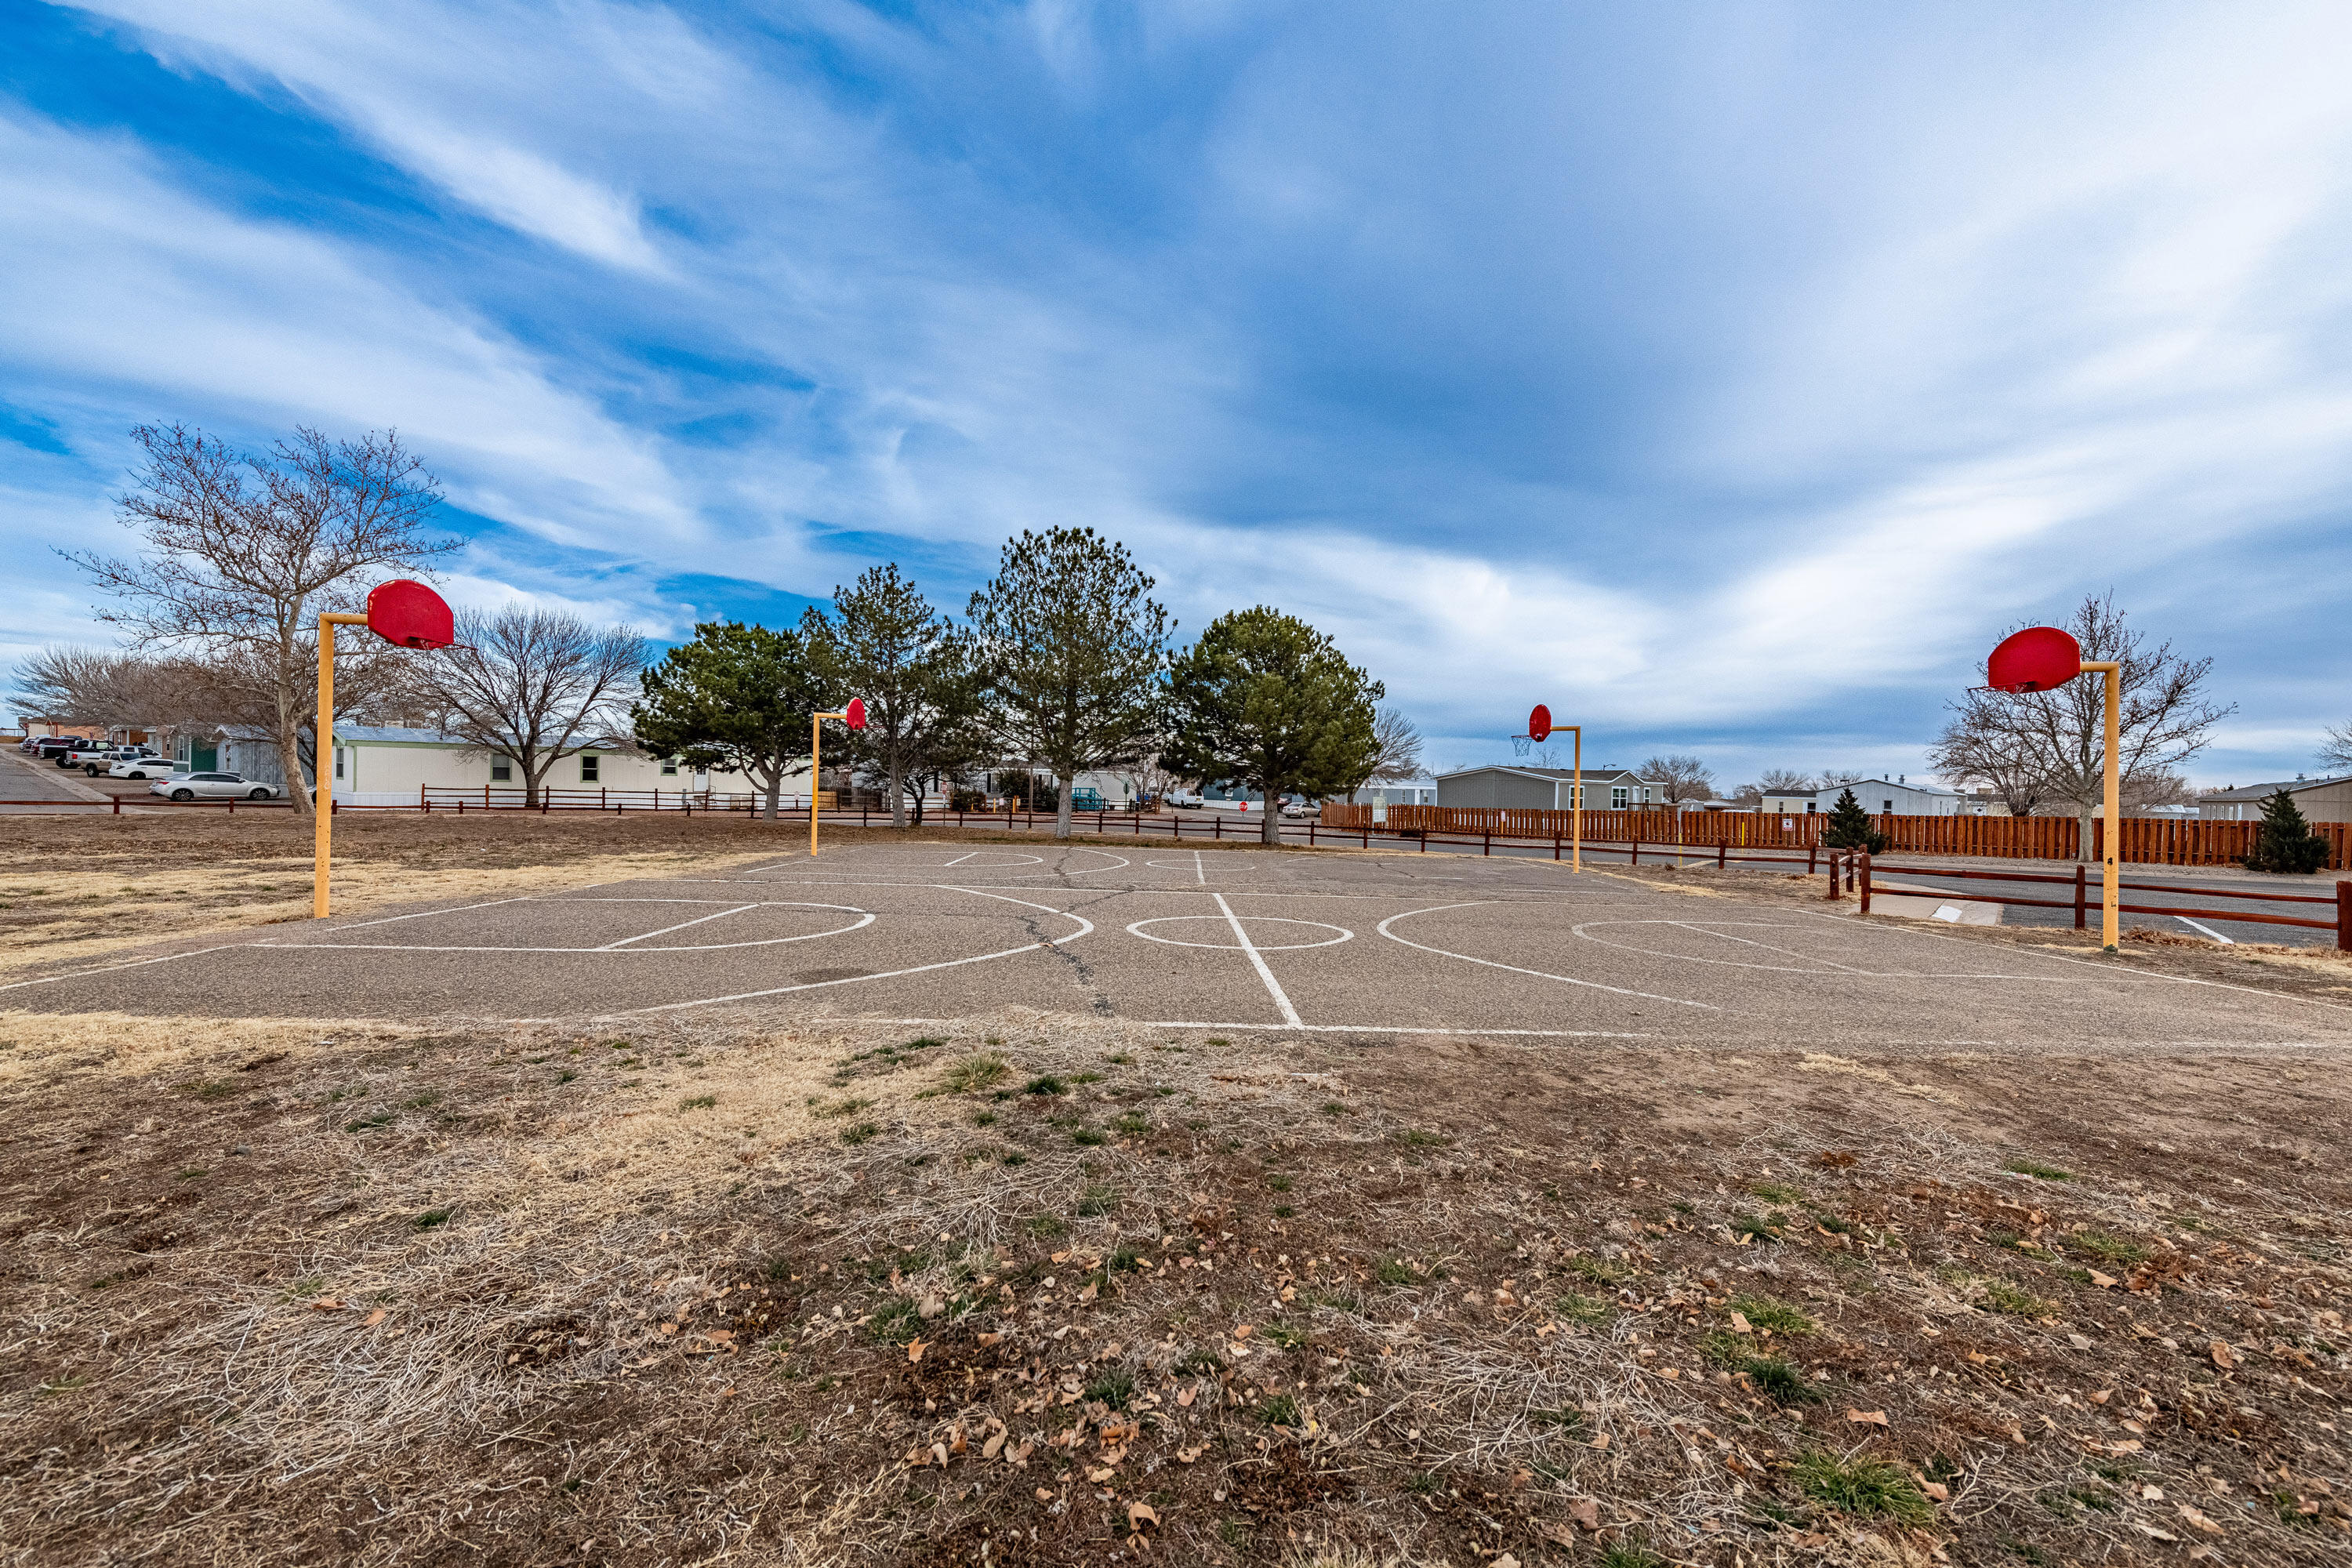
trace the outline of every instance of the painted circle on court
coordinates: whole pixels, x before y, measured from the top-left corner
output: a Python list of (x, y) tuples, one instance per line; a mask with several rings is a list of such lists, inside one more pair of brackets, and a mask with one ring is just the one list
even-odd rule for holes
[[(1159, 918), (1133, 922), (1125, 928), (1128, 932), (1141, 939), (1168, 945), (1243, 952), (1243, 943), (1237, 940), (1215, 941), (1192, 941), (1154, 934), (1149, 927), (1207, 922), (1230, 939), (1234, 934), (1232, 923), (1223, 914)], [(1265, 926), (1306, 927), (1338, 934), (1318, 941), (1282, 942), (1261, 942), (1252, 933), (1249, 944), (1261, 952), (1293, 951), (1335, 945), (1354, 939), (1354, 931), (1328, 923), (1276, 917), (1255, 916), (1242, 918), (1243, 930)]]

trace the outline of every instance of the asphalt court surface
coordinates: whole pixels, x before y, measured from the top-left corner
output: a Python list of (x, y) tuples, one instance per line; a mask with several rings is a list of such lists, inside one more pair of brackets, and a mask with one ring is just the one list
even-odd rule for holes
[(2352, 1007), (2120, 971), (2110, 963), (1980, 943), (1796, 906), (1686, 896), (1600, 874), (1508, 858), (949, 844), (837, 847), (700, 877), (650, 879), (286, 926), (0, 985), (0, 1008), (167, 1016), (529, 1019), (696, 1016), (782, 1023), (824, 1017), (947, 1022), (1018, 1008), (1203, 1030), (1480, 1035), (1805, 1047), (2336, 1046), (2352, 1044)]

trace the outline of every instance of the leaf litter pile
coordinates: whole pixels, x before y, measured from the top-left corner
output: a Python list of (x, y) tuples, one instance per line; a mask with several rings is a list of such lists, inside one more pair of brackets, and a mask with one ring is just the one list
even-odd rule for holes
[(222, 1022), (108, 1029), (0, 1016), (0, 1087), (9, 1116), (0, 1562), (1479, 1564), (1862, 1563), (2344, 1562), (2352, 1533), (2346, 1436), (2347, 1253), (2342, 1062), (2321, 1055), (1885, 1058), (1352, 1039), (1234, 1040), (1018, 1015), (938, 1037), (847, 1023), (776, 1034), (708, 1026), (451, 1031)]

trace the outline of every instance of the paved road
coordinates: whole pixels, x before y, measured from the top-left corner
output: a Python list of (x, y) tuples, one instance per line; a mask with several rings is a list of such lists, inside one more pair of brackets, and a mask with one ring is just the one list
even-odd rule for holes
[(37, 805), (0, 805), (0, 814), (32, 814), (54, 812), (64, 804), (86, 805), (94, 810), (112, 810), (112, 796), (92, 788), (81, 774), (57, 768), (52, 763), (37, 762), (9, 747), (0, 751), (0, 800), (52, 803)]
[(287, 926), (0, 986), (0, 1008), (216, 1016), (268, 1016), (509, 1020), (636, 1016), (727, 1016), (770, 1025), (845, 1016), (919, 1024), (1068, 1014), (1202, 1034), (1307, 1031), (1393, 1041), (1428, 1034), (1504, 1036), (1568, 1047), (1628, 1040), (1738, 1047), (2001, 1049), (2352, 1046), (2352, 1008), (2130, 972), (2099, 961), (2001, 949), (1802, 907), (1707, 901), (1503, 856), (1301, 856), (1166, 849), (942, 843), (791, 853), (758, 868)]

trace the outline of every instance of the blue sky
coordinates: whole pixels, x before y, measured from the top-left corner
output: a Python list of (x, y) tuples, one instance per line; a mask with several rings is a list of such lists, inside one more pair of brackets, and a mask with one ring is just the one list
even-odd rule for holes
[(1501, 759), (1532, 701), (1590, 724), (1599, 762), (1696, 750), (1730, 784), (1770, 766), (1909, 771), (1998, 632), (2111, 587), (2143, 627), (2214, 662), (2215, 694), (2241, 707), (2194, 777), (2242, 783), (2309, 768), (2325, 728), (2352, 715), (2352, 9), (2337, 5), (1377, 5), (430, 4), (0, 0), (0, 660), (50, 640), (97, 640), (87, 591), (49, 547), (110, 542), (133, 422), (182, 419), (256, 444), (299, 422), (338, 433), (394, 425), (440, 474), (467, 550), (448, 585), (468, 602), (522, 595), (679, 637), (698, 616), (783, 616), (884, 558), (956, 606), (1018, 527), (1087, 522), (1134, 547), (1186, 627), (1263, 600), (1328, 630), (1416, 717), (1438, 765)]

